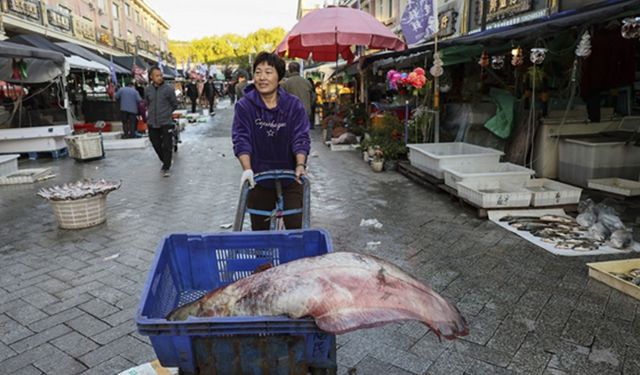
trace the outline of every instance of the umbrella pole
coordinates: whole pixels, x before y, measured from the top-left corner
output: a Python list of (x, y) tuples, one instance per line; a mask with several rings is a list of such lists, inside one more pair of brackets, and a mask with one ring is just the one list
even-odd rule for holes
[(334, 76), (334, 87), (336, 91), (336, 115), (338, 114), (339, 106), (340, 96), (337, 84), (337, 77), (339, 57), (339, 47), (337, 37), (338, 34), (337, 29), (337, 25), (335, 28), (335, 33), (336, 57), (336, 68)]
[[(440, 96), (439, 81), (439, 77), (434, 77), (434, 114), (435, 118), (434, 125), (434, 143), (439, 143), (440, 139), (440, 119), (439, 106)], [(438, 51), (438, 32), (436, 32), (435, 37), (435, 53), (439, 52)]]

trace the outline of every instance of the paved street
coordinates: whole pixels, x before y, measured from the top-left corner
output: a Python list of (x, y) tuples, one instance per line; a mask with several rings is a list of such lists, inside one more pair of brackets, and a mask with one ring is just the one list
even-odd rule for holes
[[(640, 374), (640, 315), (637, 301), (588, 278), (585, 262), (614, 257), (560, 258), (550, 254), (484, 220), (480, 220), (441, 193), (418, 186), (393, 171), (375, 175), (356, 152), (331, 152), (316, 140), (309, 163), (312, 177), (312, 225), (330, 231), (336, 251), (363, 251), (389, 259), (455, 302), (470, 323), (471, 335), (454, 342), (440, 341), (420, 323), (395, 324), (339, 336), (338, 349), (339, 374), (355, 368), (357, 374), (546, 374)], [(220, 109), (211, 122), (188, 126), (170, 178), (161, 177), (160, 164), (151, 148), (143, 150), (111, 151), (104, 160), (81, 164), (71, 159), (22, 161), (20, 167), (52, 166), (58, 178), (40, 184), (0, 188), (0, 374), (113, 374), (156, 358), (147, 338), (137, 334), (133, 317), (156, 246), (163, 235), (175, 232), (212, 232), (233, 221), (241, 171), (232, 153), (230, 134), (232, 109)], [(123, 180), (122, 188), (108, 196), (108, 223), (90, 229), (71, 231), (57, 229), (50, 207), (35, 195), (37, 188), (87, 177)], [(376, 218), (385, 226), (380, 230), (360, 228), (360, 220)], [(380, 246), (366, 245), (379, 240)]]

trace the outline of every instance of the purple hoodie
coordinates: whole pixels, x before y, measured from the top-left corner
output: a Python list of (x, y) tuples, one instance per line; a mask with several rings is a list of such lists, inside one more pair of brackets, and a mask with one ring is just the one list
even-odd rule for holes
[(232, 132), (234, 151), (236, 156), (247, 154), (251, 156), (251, 165), (255, 174), (270, 170), (279, 169), (294, 170), (296, 165), (295, 155), (299, 153), (308, 155), (310, 148), (310, 141), (309, 132), (310, 126), (309, 119), (300, 100), (279, 87), (278, 92), (279, 97), (277, 106), (272, 109), (266, 107), (254, 85), (248, 85), (245, 90), (245, 96), (236, 103)]

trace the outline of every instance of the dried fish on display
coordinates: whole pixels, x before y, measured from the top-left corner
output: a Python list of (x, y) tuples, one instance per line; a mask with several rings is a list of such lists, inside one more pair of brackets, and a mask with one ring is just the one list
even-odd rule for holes
[(631, 283), (637, 286), (640, 286), (640, 268), (635, 268), (637, 269), (632, 269), (629, 271), (625, 273), (621, 272), (610, 272), (610, 274), (620, 279)]
[(507, 223), (512, 227), (522, 231), (527, 231), (544, 242), (552, 244), (559, 249), (563, 249), (579, 251), (596, 251), (603, 243), (603, 239), (595, 239), (590, 237), (588, 231), (580, 226), (574, 218), (555, 215), (543, 215), (539, 217), (531, 216), (505, 216), (499, 220)]
[(103, 179), (96, 180), (86, 179), (70, 183), (40, 189), (37, 194), (39, 196), (45, 199), (57, 201), (66, 200), (76, 200), (101, 195), (105, 195), (120, 188), (122, 182), (107, 181)]

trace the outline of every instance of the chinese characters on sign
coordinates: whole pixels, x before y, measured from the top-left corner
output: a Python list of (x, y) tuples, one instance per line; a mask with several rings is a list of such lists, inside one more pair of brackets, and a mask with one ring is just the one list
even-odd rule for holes
[(71, 31), (71, 26), (70, 17), (62, 14), (52, 9), (47, 10), (48, 19), (48, 23), (61, 29), (67, 31)]
[(455, 10), (451, 9), (444, 12), (439, 13), (438, 17), (439, 19), (439, 29), (438, 34), (440, 37), (444, 37), (452, 35), (456, 33), (456, 27), (458, 14)]
[(73, 19), (73, 26), (74, 36), (84, 39), (88, 41), (93, 41), (95, 38), (95, 28), (93, 23), (83, 18), (75, 17)]
[(9, 11), (36, 20), (40, 20), (39, 2), (27, 0), (9, 0), (7, 3)]
[[(487, 18), (486, 16), (487, 22), (490, 22), (511, 17), (517, 14), (531, 10), (533, 1), (531, 0), (488, 0)], [(482, 18), (484, 1), (477, 0), (478, 8), (478, 17)]]
[(436, 19), (437, 10), (433, 0), (410, 0), (406, 7), (401, 19), (401, 25), (403, 33), (408, 44), (410, 45), (418, 43), (432, 36), (438, 30), (438, 25)]

